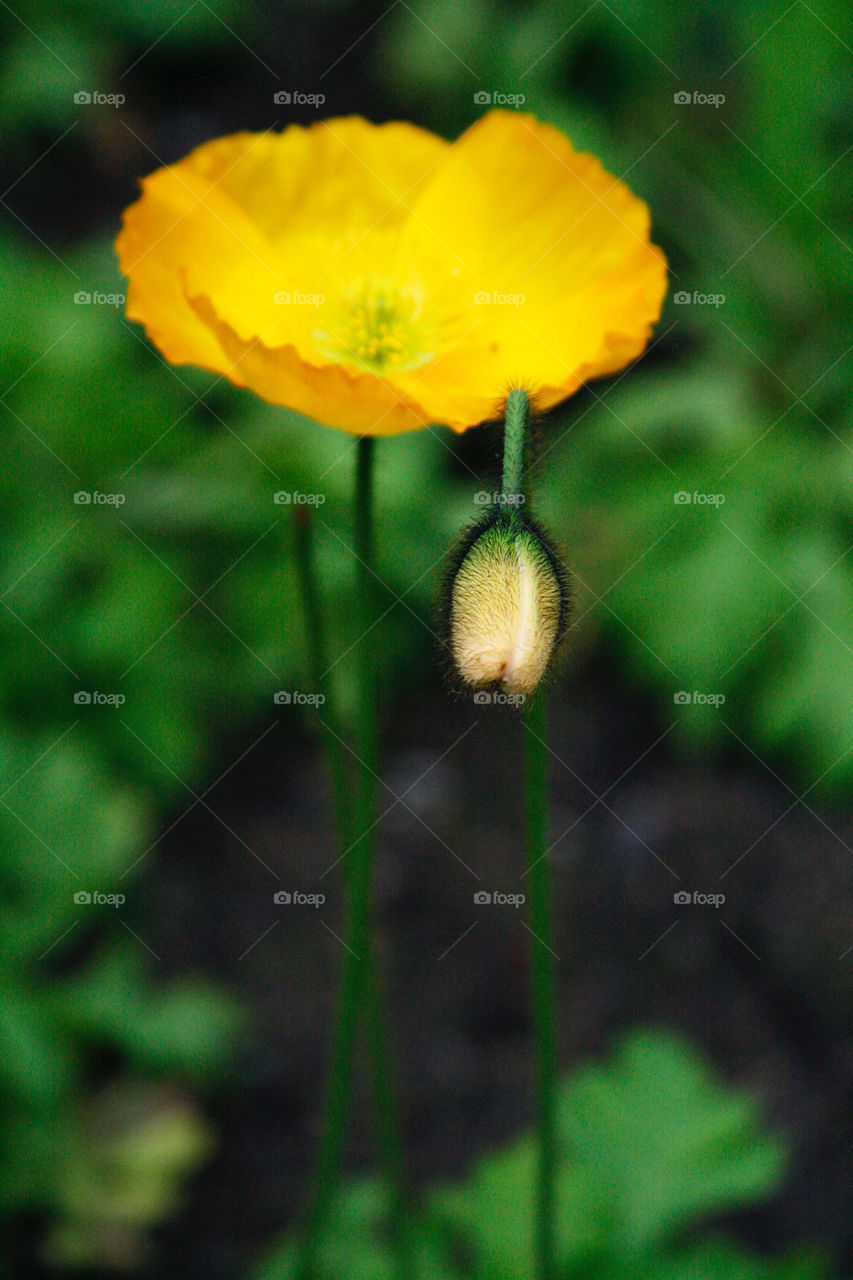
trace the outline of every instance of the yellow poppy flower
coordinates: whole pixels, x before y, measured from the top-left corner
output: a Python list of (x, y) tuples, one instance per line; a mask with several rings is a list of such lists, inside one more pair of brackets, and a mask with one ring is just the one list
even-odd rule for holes
[(508, 384), (530, 387), (540, 408), (550, 408), (591, 378), (619, 370), (644, 350), (667, 286), (665, 257), (650, 241), (649, 209), (590, 154), (577, 153), (558, 129), (516, 112), (492, 111), (452, 144), (406, 122), (375, 125), (357, 116), (262, 134), (240, 133), (210, 142), (143, 180), (141, 198), (126, 210), (116, 248), (129, 285), (127, 310), (171, 362), (205, 366), (267, 399), (356, 434), (390, 434), (438, 422), (460, 432), (491, 417)]

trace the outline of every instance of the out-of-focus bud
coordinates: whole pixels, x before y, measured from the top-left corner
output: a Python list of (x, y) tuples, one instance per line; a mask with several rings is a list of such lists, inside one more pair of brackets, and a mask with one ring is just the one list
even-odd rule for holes
[(514, 513), (501, 512), (472, 533), (458, 560), (449, 591), (449, 644), (456, 669), (464, 684), (477, 689), (497, 685), (510, 694), (529, 694), (537, 687), (565, 630), (568, 611), (568, 593), (565, 573), (547, 539), (529, 522)]

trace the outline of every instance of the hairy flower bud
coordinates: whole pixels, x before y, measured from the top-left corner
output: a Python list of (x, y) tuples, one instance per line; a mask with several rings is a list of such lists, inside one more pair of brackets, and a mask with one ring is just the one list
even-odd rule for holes
[(537, 687), (567, 626), (568, 598), (565, 573), (547, 539), (530, 522), (513, 513), (501, 512), (472, 532), (458, 554), (449, 594), (449, 644), (456, 669), (464, 684), (480, 689), (497, 684), (509, 694), (528, 694)]

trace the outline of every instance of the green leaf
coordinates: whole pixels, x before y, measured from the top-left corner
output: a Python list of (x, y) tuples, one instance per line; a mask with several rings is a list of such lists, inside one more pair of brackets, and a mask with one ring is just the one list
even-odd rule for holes
[(609, 1216), (613, 1251), (631, 1256), (658, 1247), (698, 1220), (764, 1200), (778, 1187), (785, 1165), (784, 1145), (762, 1129), (758, 1104), (753, 1099), (729, 1092), (716, 1081), (702, 1060), (682, 1041), (658, 1033), (642, 1032), (627, 1040), (610, 1065), (593, 1067), (581, 1073), (563, 1094), (560, 1107), (560, 1130), (568, 1144), (567, 1162), (579, 1161), (592, 1173), (598, 1194)]

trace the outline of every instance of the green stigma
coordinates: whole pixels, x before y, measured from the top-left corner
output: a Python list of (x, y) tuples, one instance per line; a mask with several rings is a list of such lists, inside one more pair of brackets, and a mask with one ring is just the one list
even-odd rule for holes
[(314, 339), (323, 354), (369, 372), (384, 374), (417, 368), (433, 359), (435, 348), (435, 333), (424, 317), (424, 293), (416, 284), (403, 287), (389, 278), (373, 277), (354, 281), (337, 301), (330, 300), (327, 313), (329, 317), (326, 327), (315, 332)]

